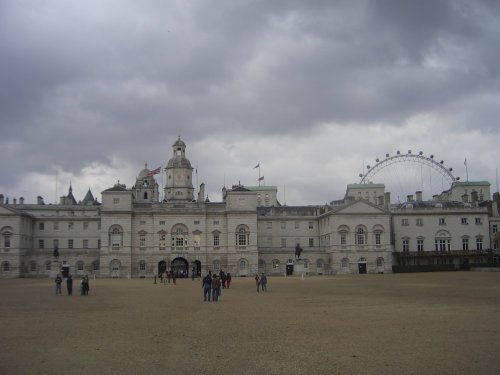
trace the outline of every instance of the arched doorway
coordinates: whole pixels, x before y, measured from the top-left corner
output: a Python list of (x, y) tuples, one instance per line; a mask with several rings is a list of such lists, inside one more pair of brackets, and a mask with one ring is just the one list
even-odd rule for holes
[(159, 275), (163, 274), (166, 270), (167, 269), (167, 265), (166, 261), (163, 260), (158, 263), (158, 275)]
[(194, 276), (196, 277), (200, 277), (201, 275), (201, 261), (197, 260), (193, 262), (191, 273), (192, 272), (194, 271)]
[(178, 278), (179, 277), (187, 277), (188, 273), (189, 267), (188, 261), (184, 258), (178, 257), (180, 258), (175, 258), (171, 263), (171, 271), (175, 272)]

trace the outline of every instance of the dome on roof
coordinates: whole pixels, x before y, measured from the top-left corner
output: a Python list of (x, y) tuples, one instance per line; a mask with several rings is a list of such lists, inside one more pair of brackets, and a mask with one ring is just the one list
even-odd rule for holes
[(146, 168), (145, 168), (139, 173), (138, 178), (141, 179), (148, 177), (148, 175), (150, 172), (150, 170)]
[(172, 146), (175, 147), (181, 147), (185, 148), (186, 146), (186, 145), (180, 138), (179, 136), (178, 138)]
[(168, 161), (167, 168), (187, 168), (192, 169), (191, 163), (190, 162), (187, 158), (181, 157), (173, 157)]

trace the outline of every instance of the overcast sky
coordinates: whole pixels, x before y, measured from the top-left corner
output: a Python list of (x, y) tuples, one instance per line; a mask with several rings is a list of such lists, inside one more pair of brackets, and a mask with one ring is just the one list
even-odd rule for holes
[[(187, 157), (198, 170), (197, 183), (205, 182), (210, 201), (221, 201), (221, 187), (235, 184), (258, 185), (259, 170), (254, 168), (258, 162), (266, 185), (278, 185), (280, 202), (290, 205), (320, 204), (343, 197), (348, 183), (360, 182), (359, 174), (378, 158), (410, 150), (434, 156), (463, 180), (490, 180), (492, 192), (497, 190), (496, 171), (499, 166), (500, 97), (500, 1), (438, 0), (252, 1), (248, 0), (188, 1), (137, 1), (1, 0), (0, 5), (0, 192), (11, 199), (23, 196), (28, 204), (34, 202), (39, 194), (50, 204), (67, 192), (70, 181), (76, 198), (81, 201), (89, 187), (100, 200), (100, 192), (119, 181), (130, 187), (147, 161), (149, 169), (166, 166), (179, 130), (187, 146)], [(372, 180), (389, 186), (402, 177), (390, 166)]]

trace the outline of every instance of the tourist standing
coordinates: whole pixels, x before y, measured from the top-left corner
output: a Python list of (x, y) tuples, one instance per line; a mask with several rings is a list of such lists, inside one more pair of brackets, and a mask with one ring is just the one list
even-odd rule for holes
[(66, 280), (66, 283), (68, 296), (70, 296), (72, 295), (73, 281), (71, 274), (68, 274), (68, 276)]
[(209, 273), (203, 278), (202, 283), (203, 293), (204, 297), (204, 301), (210, 301), (211, 296), (212, 280), (212, 279)]
[(267, 276), (266, 276), (263, 271), (260, 278), (261, 288), (261, 289), (263, 292), (267, 292)]
[(260, 286), (260, 278), (258, 274), (255, 274), (255, 279), (254, 277), (256, 284), (257, 292), (259, 292)]
[(174, 285), (176, 285), (177, 273), (179, 271), (175, 271), (173, 272), (172, 273), (172, 281)]
[(62, 294), (61, 285), (63, 280), (59, 274), (58, 273), (55, 279), (56, 289), (56, 295), (60, 295)]
[(214, 274), (212, 281), (212, 301), (217, 302), (219, 297), (221, 293), (221, 278)]
[(226, 284), (228, 289), (230, 288), (231, 280), (231, 274), (228, 272), (226, 275)]

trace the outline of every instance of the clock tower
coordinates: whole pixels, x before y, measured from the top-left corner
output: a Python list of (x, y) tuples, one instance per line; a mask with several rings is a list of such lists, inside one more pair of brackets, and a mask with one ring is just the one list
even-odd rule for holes
[(166, 183), (164, 190), (164, 196), (166, 201), (174, 201), (190, 202), (194, 200), (194, 190), (192, 180), (192, 175), (193, 169), (189, 160), (186, 158), (185, 153), (186, 145), (178, 135), (178, 138), (172, 146), (173, 150), (173, 157), (169, 160), (165, 169)]

